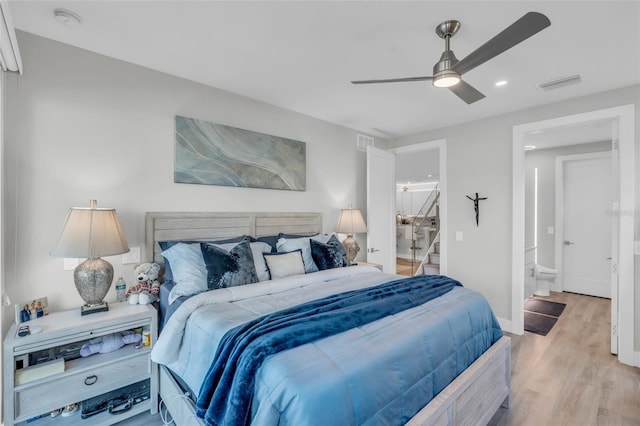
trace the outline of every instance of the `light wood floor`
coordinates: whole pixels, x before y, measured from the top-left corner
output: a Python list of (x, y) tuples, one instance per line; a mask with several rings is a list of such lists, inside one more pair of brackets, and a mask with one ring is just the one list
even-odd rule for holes
[(553, 293), (550, 297), (544, 299), (568, 304), (557, 323), (546, 337), (527, 332), (522, 336), (511, 335), (512, 343), (512, 385), (509, 409), (500, 409), (489, 424), (494, 425), (640, 425), (640, 369), (620, 364), (616, 356), (610, 354), (610, 300), (568, 293)]
[(413, 276), (414, 272), (417, 267), (413, 268), (411, 260), (404, 259), (400, 258), (396, 258), (396, 274), (400, 275), (409, 276)]
[[(640, 369), (620, 364), (615, 356), (609, 353), (610, 314), (610, 300), (568, 293), (552, 293), (551, 297), (545, 299), (568, 304), (556, 324), (546, 337), (527, 332), (522, 336), (510, 335), (512, 342), (512, 384), (509, 410), (500, 408), (489, 424), (493, 426), (515, 425), (520, 426), (559, 426), (563, 425), (590, 426), (640, 425)], [(142, 414), (120, 423), (121, 426), (162, 425), (161, 417)]]

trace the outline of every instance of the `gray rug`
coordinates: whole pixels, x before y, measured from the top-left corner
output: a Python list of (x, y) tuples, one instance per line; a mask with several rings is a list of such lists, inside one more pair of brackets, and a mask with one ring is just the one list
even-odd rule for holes
[(559, 317), (567, 305), (563, 303), (554, 302), (533, 298), (530, 297), (525, 300), (524, 305), (524, 310), (526, 311), (548, 315), (556, 317)]
[(527, 331), (544, 336), (546, 336), (555, 324), (567, 305), (566, 304), (538, 299), (529, 297), (525, 300), (524, 307), (524, 329)]
[(530, 332), (534, 333), (539, 335), (546, 336), (556, 323), (558, 319), (557, 317), (548, 316), (531, 312), (524, 311), (524, 330)]

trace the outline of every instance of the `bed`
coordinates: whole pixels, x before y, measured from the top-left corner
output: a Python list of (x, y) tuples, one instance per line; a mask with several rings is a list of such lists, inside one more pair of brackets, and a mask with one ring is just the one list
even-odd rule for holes
[[(248, 291), (262, 292), (260, 296), (247, 302), (238, 303), (235, 299), (215, 306), (217, 311), (225, 311), (229, 305), (246, 305), (240, 312), (234, 311), (224, 321), (241, 322), (248, 311), (258, 315), (332, 294), (333, 289), (352, 283), (348, 290), (380, 284), (398, 278), (380, 273), (376, 268), (350, 267), (307, 274), (299, 278), (291, 277), (234, 288), (203, 293), (187, 299), (176, 315), (167, 324), (154, 348), (176, 352), (166, 357), (160, 357), (160, 397), (178, 425), (202, 425), (204, 421), (195, 415), (197, 407), (188, 395), (200, 388), (202, 371), (210, 361), (211, 354), (184, 360), (180, 368), (180, 354), (189, 353), (195, 333), (188, 328), (202, 325), (205, 317), (194, 314), (194, 319), (189, 321), (191, 312), (198, 312), (199, 307), (223, 299), (236, 298), (243, 299)], [(510, 382), (510, 342), (508, 337), (501, 337), (480, 355), (429, 401), (412, 401), (418, 405), (407, 420), (406, 424), (487, 424), (499, 406), (508, 406)], [(283, 234), (308, 235), (322, 232), (322, 216), (316, 213), (146, 213), (146, 252), (149, 259), (162, 264), (164, 260), (159, 242), (174, 241), (216, 241), (243, 235), (259, 237)], [(257, 375), (256, 398), (269, 399), (270, 403), (256, 403), (252, 408), (253, 424), (304, 423), (301, 419), (323, 401), (321, 389), (332, 384), (324, 382), (311, 383), (315, 378), (304, 374), (305, 365), (298, 365), (295, 375), (289, 371), (280, 378), (264, 372), (289, 367), (302, 357), (307, 362), (315, 363), (312, 368), (330, 370), (335, 360), (324, 359), (331, 350), (316, 344), (309, 344), (269, 357)], [(415, 315), (441, 315), (433, 305), (444, 305), (444, 299), (452, 299), (454, 305), (464, 298), (477, 298), (472, 294), (457, 287), (445, 295), (427, 303), (429, 313), (417, 313), (412, 309), (393, 316), (397, 328), (403, 321), (416, 321)], [(364, 410), (377, 410), (375, 400), (385, 391), (384, 386), (371, 382), (372, 395), (368, 395), (369, 387), (360, 388), (357, 393)], [(339, 347), (346, 347), (355, 339), (348, 331), (320, 341), (336, 341)], [(287, 292), (286, 302), (266, 300), (279, 291)], [(361, 417), (344, 416), (345, 424), (368, 422)], [(372, 360), (384, 363), (385, 351), (377, 351)], [(290, 414), (281, 414), (280, 410), (293, 405), (301, 407)], [(377, 333), (377, 324), (388, 320), (380, 320), (365, 326)], [(379, 417), (370, 417), (368, 424), (380, 423)], [(324, 424), (315, 417), (315, 421), (305, 421), (309, 424)], [(329, 395), (340, 395), (329, 387)], [(278, 387), (280, 394), (268, 393)], [(308, 289), (315, 289), (313, 295), (307, 295)], [(209, 350), (198, 347), (198, 354)], [(330, 403), (332, 407), (344, 398)], [(413, 374), (412, 369), (401, 374)], [(274, 405), (270, 399), (279, 400)], [(181, 330), (181, 321), (186, 328)], [(298, 377), (297, 381), (287, 377)]]

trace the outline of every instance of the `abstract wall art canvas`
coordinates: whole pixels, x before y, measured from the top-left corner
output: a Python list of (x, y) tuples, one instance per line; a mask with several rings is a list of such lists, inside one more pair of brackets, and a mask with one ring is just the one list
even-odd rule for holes
[(175, 154), (174, 179), (175, 183), (184, 183), (288, 190), (304, 191), (306, 187), (306, 143), (299, 141), (190, 118), (175, 116), (176, 149)]

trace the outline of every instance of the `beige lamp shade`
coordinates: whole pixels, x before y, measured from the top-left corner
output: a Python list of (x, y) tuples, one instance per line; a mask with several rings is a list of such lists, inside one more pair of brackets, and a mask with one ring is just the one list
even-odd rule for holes
[(86, 208), (80, 207), (72, 207), (68, 214), (58, 241), (50, 255), (58, 257), (77, 258), (97, 258), (103, 256), (109, 256), (121, 254), (128, 252), (129, 248), (115, 210), (111, 208), (98, 208), (95, 200), (91, 200), (91, 207)]
[(349, 209), (345, 209), (341, 210), (336, 228), (336, 232), (345, 234), (350, 235), (357, 233), (367, 233), (367, 228), (361, 212), (359, 209), (353, 209), (350, 207)]

